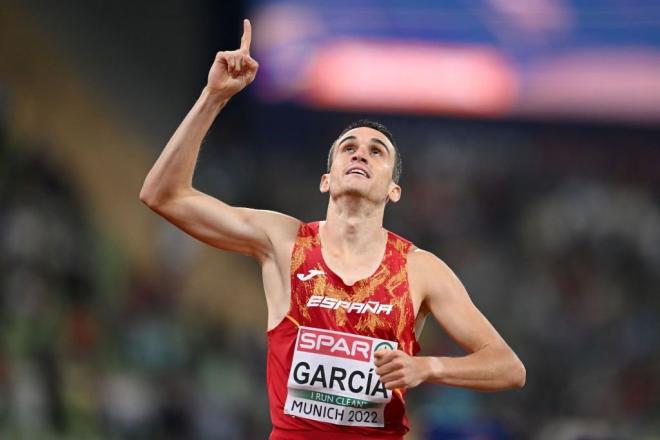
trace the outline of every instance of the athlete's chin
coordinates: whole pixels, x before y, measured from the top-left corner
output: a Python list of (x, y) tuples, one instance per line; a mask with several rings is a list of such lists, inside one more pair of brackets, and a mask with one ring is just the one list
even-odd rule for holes
[(370, 192), (367, 188), (355, 186), (345, 187), (331, 193), (334, 199), (344, 198), (361, 199), (367, 200), (373, 202), (375, 202), (382, 199), (375, 196), (371, 190)]
[(362, 185), (342, 185), (341, 187), (337, 188), (332, 192), (334, 196), (369, 196), (369, 189)]
[(348, 188), (343, 191), (343, 194), (349, 196), (356, 196), (367, 197), (369, 194), (369, 192), (362, 188), (351, 187), (353, 188)]

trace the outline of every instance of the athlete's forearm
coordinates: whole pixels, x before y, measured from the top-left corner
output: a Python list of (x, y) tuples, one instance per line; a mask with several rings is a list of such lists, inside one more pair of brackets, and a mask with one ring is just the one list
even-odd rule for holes
[(140, 195), (140, 199), (149, 205), (156, 205), (192, 189), (193, 175), (201, 144), (211, 125), (221, 110), (229, 100), (218, 93), (214, 93), (205, 88), (192, 108), (174, 133), (145, 179)]
[(513, 352), (506, 346), (497, 347), (487, 346), (482, 349), (468, 355), (460, 357), (427, 357), (427, 381), (434, 383), (466, 388), (481, 391), (495, 391), (514, 388), (520, 388), (524, 386), (526, 373), (523, 364)]

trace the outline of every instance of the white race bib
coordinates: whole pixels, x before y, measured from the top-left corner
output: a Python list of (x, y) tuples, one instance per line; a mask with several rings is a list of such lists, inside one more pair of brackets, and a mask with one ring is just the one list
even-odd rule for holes
[(288, 392), (284, 410), (286, 414), (340, 425), (370, 427), (384, 427), (384, 407), (391, 400), (392, 391), (386, 389), (375, 372), (373, 353), (380, 349), (396, 350), (397, 346), (396, 342), (347, 333), (308, 327), (299, 327), (288, 383)]

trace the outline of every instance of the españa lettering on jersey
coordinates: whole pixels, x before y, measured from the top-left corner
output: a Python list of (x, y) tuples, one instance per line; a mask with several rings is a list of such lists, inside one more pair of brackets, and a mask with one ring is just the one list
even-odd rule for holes
[(374, 313), (379, 314), (381, 313), (390, 314), (394, 305), (390, 304), (382, 304), (377, 301), (369, 301), (365, 303), (358, 302), (344, 301), (329, 297), (314, 295), (308, 299), (306, 306), (309, 307), (318, 307), (331, 309), (335, 310), (341, 307), (348, 312), (363, 313)]

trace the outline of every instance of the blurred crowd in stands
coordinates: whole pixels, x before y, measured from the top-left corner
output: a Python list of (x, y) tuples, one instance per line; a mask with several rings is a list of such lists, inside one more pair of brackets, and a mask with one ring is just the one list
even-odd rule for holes
[[(410, 393), (410, 414), (417, 439), (657, 439), (660, 434), (660, 165), (657, 131), (642, 129), (446, 121), (439, 123), (392, 119), (387, 121), (403, 151), (403, 200), (386, 212), (386, 226), (443, 258), (461, 278), (475, 302), (525, 362), (528, 383), (523, 390), (492, 394), (426, 385)], [(97, 230), (66, 173), (46, 161), (36, 151), (3, 133), (0, 143), (0, 438), (234, 439), (266, 438), (270, 428), (265, 388), (265, 335), (262, 327), (245, 334), (225, 324), (181, 315), (177, 274), (165, 267), (148, 270), (129, 266), (113, 243)], [(317, 139), (318, 147), (283, 150), (243, 145), (237, 136), (234, 148), (206, 148), (198, 168), (198, 186), (237, 204), (281, 210), (309, 221), (323, 217), (326, 199), (316, 191), (329, 139)], [(461, 351), (434, 323), (428, 322), (421, 338), (424, 354), (461, 355)], [(217, 289), (231, 289), (231, 280), (222, 280)]]

